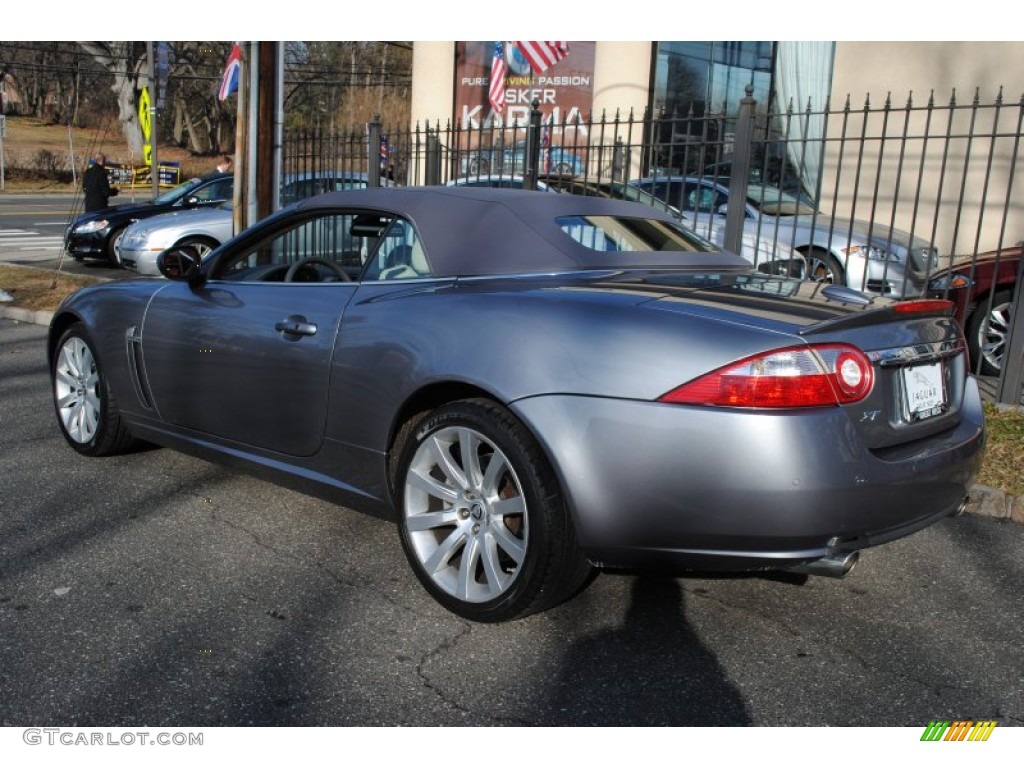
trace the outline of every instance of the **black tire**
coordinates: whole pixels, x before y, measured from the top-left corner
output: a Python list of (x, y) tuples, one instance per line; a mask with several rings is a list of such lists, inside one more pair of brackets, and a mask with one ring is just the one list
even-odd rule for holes
[(808, 248), (804, 255), (807, 264), (806, 279), (817, 282), (833, 283), (839, 285), (845, 285), (845, 274), (842, 266), (834, 256), (826, 250), (818, 248)]
[(392, 468), (400, 537), (409, 562), (422, 585), (445, 608), (465, 618), (482, 622), (506, 621), (550, 608), (577, 593), (588, 582), (593, 570), (577, 546), (574, 529), (556, 479), (538, 444), (512, 413), (494, 402), (480, 399), (453, 402), (408, 425), (396, 442), (397, 455)]
[(560, 162), (554, 166), (551, 172), (552, 175), (570, 177), (575, 176), (573, 167), (571, 164), (564, 162)]
[(122, 423), (116, 400), (110, 390), (94, 345), (82, 323), (75, 323), (66, 329), (56, 345), (51, 372), (51, 383), (58, 423), (67, 442), (79, 453), (89, 456), (106, 456), (126, 452), (135, 447), (136, 441)]
[(126, 230), (128, 225), (124, 225), (114, 230), (113, 230), (107, 240), (105, 251), (107, 259), (112, 266), (123, 267), (122, 263), (117, 252), (117, 247)]
[(987, 312), (989, 305), (988, 296), (979, 300), (967, 320), (965, 329), (972, 369), (986, 376), (998, 376), (1001, 372), (1001, 363), (1006, 350), (1006, 341), (1009, 330), (1009, 311), (1013, 301), (1012, 290), (1001, 290), (992, 297), (991, 310)]

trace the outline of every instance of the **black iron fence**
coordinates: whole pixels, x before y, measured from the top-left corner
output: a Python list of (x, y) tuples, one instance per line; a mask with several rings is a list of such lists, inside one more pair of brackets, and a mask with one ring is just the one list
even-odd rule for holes
[(285, 179), (302, 177), (322, 191), (353, 185), (486, 184), (629, 198), (660, 207), (717, 244), (744, 255), (760, 269), (792, 273), (795, 265), (808, 278), (841, 282), (861, 291), (898, 298), (932, 295), (957, 299), (977, 372), (991, 376), (1000, 402), (1018, 402), (1022, 387), (1021, 249), (1015, 245), (1024, 239), (1024, 196), (1019, 169), (1024, 100), (1005, 101), (1002, 93), (985, 103), (977, 91), (970, 100), (907, 99), (819, 108), (773, 110), (755, 102), (749, 94), (737, 108), (671, 113), (617, 113), (557, 123), (545, 119), (535, 105), (527, 120), (508, 124), (435, 122), (406, 126), (383, 126), (375, 119), (358, 130), (336, 135), (293, 133), (286, 135), (282, 166)]

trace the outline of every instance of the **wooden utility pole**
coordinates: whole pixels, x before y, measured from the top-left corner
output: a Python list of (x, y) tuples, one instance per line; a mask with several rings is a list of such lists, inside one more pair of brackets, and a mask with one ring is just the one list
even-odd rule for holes
[(247, 116), (249, 93), (249, 75), (251, 64), (251, 51), (253, 43), (239, 43), (242, 53), (237, 94), (233, 192), (233, 231), (235, 235), (247, 226), (248, 191), (249, 159), (247, 151), (248, 141), (248, 121)]
[(258, 95), (256, 137), (256, 170), (257, 218), (262, 219), (271, 214), (277, 207), (277, 193), (280, 183), (280, 165), (278, 161), (280, 146), (278, 111), (282, 99), (280, 79), (278, 75), (281, 63), (281, 45), (274, 41), (262, 41), (257, 44), (259, 48), (258, 67)]

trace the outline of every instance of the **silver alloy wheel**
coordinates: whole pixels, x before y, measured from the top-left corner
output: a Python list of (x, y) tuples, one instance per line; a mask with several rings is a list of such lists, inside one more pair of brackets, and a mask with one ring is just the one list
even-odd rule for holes
[(117, 231), (114, 236), (110, 246), (110, 253), (113, 257), (113, 261), (118, 267), (123, 266), (123, 264), (120, 252), (120, 246), (128, 226), (124, 226)]
[(982, 323), (978, 331), (978, 347), (984, 360), (997, 371), (1001, 370), (1002, 361), (1005, 351), (1006, 339), (1009, 332), (1009, 323), (1010, 301), (993, 305), (984, 323)]
[(99, 390), (100, 380), (93, 354), (88, 345), (80, 338), (73, 336), (66, 340), (60, 350), (55, 369), (54, 383), (58, 412), (65, 430), (69, 437), (77, 443), (86, 444), (93, 440), (100, 424), (101, 400)]
[(412, 550), (430, 580), (450, 595), (467, 602), (482, 603), (499, 597), (513, 586), (526, 556), (528, 536), (528, 511), (522, 486), (515, 470), (503, 452), (480, 431), (460, 426), (443, 428), (427, 436), (415, 451), (406, 474), (403, 512)]
[(842, 282), (837, 277), (835, 266), (831, 257), (813, 249), (808, 252), (806, 257), (807, 267), (807, 278), (815, 282), (826, 283), (833, 283)]
[(208, 242), (197, 240), (195, 241), (188, 241), (187, 244), (195, 249), (199, 259), (201, 260), (214, 248)]

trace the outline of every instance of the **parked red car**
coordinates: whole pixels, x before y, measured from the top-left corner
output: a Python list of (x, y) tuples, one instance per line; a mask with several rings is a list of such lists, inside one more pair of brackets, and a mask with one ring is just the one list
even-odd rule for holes
[(1022, 242), (1014, 246), (978, 255), (974, 262), (967, 261), (937, 272), (929, 283), (929, 291), (931, 296), (946, 296), (957, 303), (957, 316), (964, 327), (973, 367), (984, 375), (1000, 375), (1009, 329), (1009, 314), (1021, 261)]

